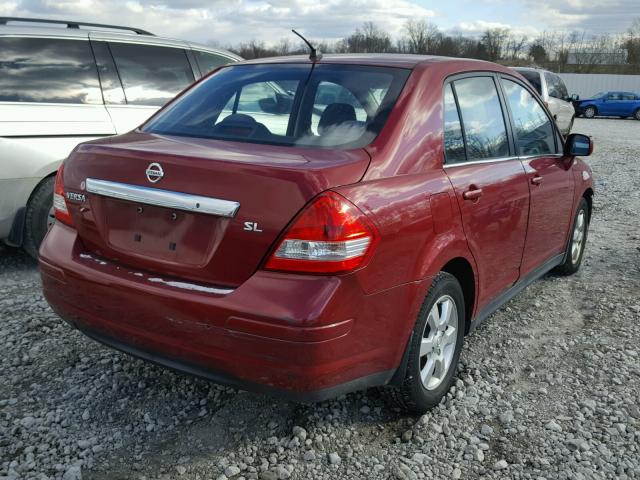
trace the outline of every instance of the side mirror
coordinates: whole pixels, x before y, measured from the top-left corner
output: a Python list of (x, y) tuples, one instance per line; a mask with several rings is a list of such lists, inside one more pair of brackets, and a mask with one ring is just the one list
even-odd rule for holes
[(565, 145), (565, 155), (570, 156), (589, 156), (593, 151), (593, 143), (591, 137), (581, 134), (574, 133), (569, 135), (566, 140)]
[(578, 101), (580, 100), (580, 96), (577, 94), (572, 94), (570, 98), (573, 101)]

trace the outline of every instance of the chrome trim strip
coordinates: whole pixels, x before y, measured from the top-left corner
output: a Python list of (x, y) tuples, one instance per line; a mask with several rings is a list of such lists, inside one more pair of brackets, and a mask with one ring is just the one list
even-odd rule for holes
[(443, 165), (444, 168), (450, 168), (470, 165), (479, 164), (502, 162), (514, 160), (520, 160), (520, 161), (533, 159), (536, 158), (560, 158), (564, 157), (564, 154), (537, 154), (533, 155), (521, 156), (516, 156), (497, 158), (485, 159), (465, 162), (465, 161), (454, 163), (449, 164), (445, 163)]
[(500, 162), (515, 160), (519, 160), (519, 157), (515, 156), (510, 157), (506, 157), (498, 158), (485, 159), (472, 161), (464, 161), (455, 163), (447, 164), (443, 164), (444, 168), (457, 167), (469, 165)]
[(91, 193), (113, 198), (150, 205), (153, 205), (187, 211), (231, 218), (235, 216), (240, 206), (239, 202), (195, 195), (116, 182), (87, 178), (86, 183), (86, 190)]
[(563, 154), (535, 154), (533, 155), (520, 156), (519, 159), (521, 160), (527, 160), (535, 158), (561, 158), (565, 155)]

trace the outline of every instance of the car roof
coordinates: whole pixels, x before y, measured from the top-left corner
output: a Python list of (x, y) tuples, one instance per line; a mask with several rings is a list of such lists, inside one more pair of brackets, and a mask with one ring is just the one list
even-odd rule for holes
[(547, 72), (554, 73), (547, 70), (537, 67), (529, 67), (515, 66), (513, 67), (508, 67), (510, 68), (517, 71), (523, 71), (534, 72), (542, 74), (542, 73)]
[(118, 31), (112, 29), (92, 27), (68, 28), (62, 26), (22, 25), (6, 25), (0, 24), (0, 36), (27, 37), (37, 38), (41, 37), (67, 39), (83, 39), (102, 40), (114, 42), (144, 44), (183, 48), (190, 48), (220, 54), (236, 61), (243, 59), (229, 51), (196, 43), (148, 34), (139, 34), (134, 32)]
[[(452, 63), (462, 63), (467, 64), (471, 62), (480, 70), (508, 71), (505, 67), (486, 61), (480, 60), (439, 56), (404, 54), (375, 54), (325, 54), (318, 60), (314, 63), (320, 64), (341, 64), (371, 66), (392, 67), (409, 69), (413, 69), (420, 65)], [(313, 63), (307, 55), (296, 55), (292, 56), (272, 57), (242, 61), (234, 65), (274, 64)]]

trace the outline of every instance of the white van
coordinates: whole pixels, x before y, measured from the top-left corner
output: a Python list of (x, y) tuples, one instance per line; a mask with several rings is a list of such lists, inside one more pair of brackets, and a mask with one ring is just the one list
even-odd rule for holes
[(158, 37), (140, 29), (98, 24), (5, 17), (0, 17), (0, 239), (11, 246), (22, 246), (32, 256), (37, 256), (39, 245), (52, 218), (52, 196), (55, 174), (60, 164), (78, 143), (100, 137), (127, 132), (138, 126), (161, 106), (194, 81), (219, 66), (242, 59), (232, 53), (186, 42)]
[(574, 122), (576, 112), (564, 81), (556, 74), (547, 70), (533, 67), (510, 67), (519, 73), (535, 88), (553, 116), (560, 131), (565, 136), (570, 133)]

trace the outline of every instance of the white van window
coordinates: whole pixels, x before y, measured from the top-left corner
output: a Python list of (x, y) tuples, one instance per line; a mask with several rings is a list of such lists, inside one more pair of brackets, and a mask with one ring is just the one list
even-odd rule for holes
[(11, 102), (38, 102), (76, 104), (102, 104), (103, 101), (98, 79), (98, 73), (88, 41), (59, 39), (5, 37), (0, 39), (0, 101)]
[(232, 61), (228, 58), (207, 52), (195, 50), (193, 52), (202, 75), (204, 76), (220, 66), (225, 65)]
[(129, 44), (112, 42), (109, 45), (124, 88), (127, 104), (138, 105), (161, 106), (194, 81), (193, 73), (184, 50), (175, 48), (135, 44)]

